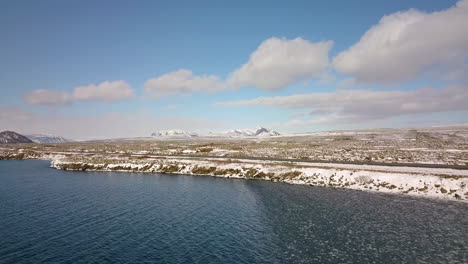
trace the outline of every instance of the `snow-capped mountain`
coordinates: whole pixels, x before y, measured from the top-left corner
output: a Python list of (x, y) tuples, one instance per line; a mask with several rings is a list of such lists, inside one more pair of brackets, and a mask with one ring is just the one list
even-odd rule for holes
[(192, 132), (189, 132), (181, 130), (173, 130), (157, 131), (151, 134), (152, 137), (165, 138), (181, 138), (204, 137), (263, 137), (276, 136), (281, 135), (277, 132), (263, 127), (260, 127), (256, 129), (239, 129), (231, 130), (226, 132), (218, 133), (214, 133), (210, 132), (205, 134), (200, 134)]
[(249, 129), (234, 129), (236, 130), (231, 130), (224, 133), (226, 135), (230, 136), (239, 137), (254, 136), (255, 132), (253, 130)]
[(71, 140), (58, 136), (49, 135), (39, 134), (35, 134), (31, 135), (26, 135), (29, 139), (36, 143), (60, 143), (71, 142)]
[(261, 137), (276, 136), (281, 135), (277, 132), (263, 127), (258, 128), (254, 130), (250, 129), (240, 129), (232, 130), (225, 132), (226, 135), (232, 137)]
[(30, 139), (22, 135), (12, 131), (4, 131), (0, 133), (0, 143), (8, 144), (19, 143), (34, 143)]
[(166, 130), (162, 131), (157, 131), (152, 133), (151, 136), (154, 137), (177, 137), (181, 138), (198, 137), (198, 135), (197, 133), (189, 132), (181, 130)]
[(279, 133), (273, 130), (270, 130), (266, 128), (260, 127), (255, 132), (255, 136), (259, 137), (272, 136), (276, 136), (280, 135)]

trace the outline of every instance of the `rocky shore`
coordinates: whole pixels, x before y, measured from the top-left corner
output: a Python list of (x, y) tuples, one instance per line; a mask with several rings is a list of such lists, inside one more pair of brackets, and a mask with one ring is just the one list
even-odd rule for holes
[(251, 179), (336, 188), (342, 188), (367, 191), (436, 198), (468, 202), (468, 170), (464, 169), (444, 168), (431, 168), (377, 165), (366, 165), (335, 163), (289, 162), (282, 160), (271, 160), (225, 157), (206, 157), (172, 156), (141, 154), (119, 154), (78, 152), (49, 152), (32, 149), (20, 149), (18, 150), (3, 150), (0, 154), (0, 159), (36, 159), (51, 160), (51, 167), (64, 170), (95, 171), (115, 171), (130, 172), (199, 175), (232, 178)]
[(51, 167), (64, 170), (97, 171), (111, 171), (176, 174), (201, 175), (230, 178), (267, 180), (279, 182), (336, 188), (343, 188), (367, 191), (382, 192), (464, 201), (468, 201), (468, 171), (464, 170), (442, 169), (424, 169), (404, 167), (400, 168), (380, 166), (354, 166), (338, 164), (308, 164), (224, 159), (226, 160), (212, 159), (174, 158), (166, 157), (147, 159), (141, 159), (125, 160), (82, 157), (78, 160), (63, 158), (52, 158)]

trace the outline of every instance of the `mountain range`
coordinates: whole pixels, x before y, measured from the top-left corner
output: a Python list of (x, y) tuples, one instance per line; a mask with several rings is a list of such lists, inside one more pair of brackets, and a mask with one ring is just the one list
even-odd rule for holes
[(38, 134), (24, 135), (11, 131), (4, 131), (0, 133), (0, 143), (6, 144), (23, 143), (61, 143), (70, 142), (73, 141), (60, 136), (46, 135), (42, 134)]
[[(255, 129), (237, 129), (219, 133), (213, 133), (201, 134), (180, 130), (170, 130), (156, 131), (151, 134), (151, 137), (156, 138), (192, 138), (201, 137), (240, 138), (263, 137), (277, 136), (280, 135), (278, 132), (262, 127)], [(60, 136), (40, 134), (21, 135), (21, 134), (11, 131), (4, 131), (0, 133), (0, 143), (4, 144), (25, 143), (47, 143), (51, 144), (60, 143), (71, 142), (73, 141)]]
[(33, 134), (31, 135), (26, 135), (26, 137), (36, 143), (61, 143), (70, 142), (73, 141), (60, 136), (49, 135), (39, 134)]
[(151, 136), (154, 137), (181, 137), (185, 138), (194, 137), (198, 137), (198, 135), (197, 133), (193, 133), (181, 130), (164, 130), (162, 131), (157, 131), (152, 133)]
[(276, 136), (280, 135), (279, 133), (273, 130), (269, 130), (269, 129), (262, 127), (260, 127), (254, 130), (250, 129), (232, 130), (225, 132), (225, 134), (231, 137), (263, 137)]
[(277, 132), (263, 127), (260, 127), (256, 129), (237, 129), (224, 132), (220, 133), (213, 133), (211, 132), (206, 134), (202, 134), (180, 130), (166, 130), (153, 132), (151, 135), (152, 137), (161, 138), (181, 138), (206, 137), (263, 137), (276, 136), (281, 135)]

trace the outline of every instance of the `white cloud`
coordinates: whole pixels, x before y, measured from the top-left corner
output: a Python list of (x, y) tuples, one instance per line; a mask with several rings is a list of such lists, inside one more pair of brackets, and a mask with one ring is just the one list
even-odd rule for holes
[(189, 94), (193, 92), (213, 92), (223, 90), (227, 88), (225, 84), (221, 82), (217, 76), (211, 75), (206, 75), (198, 76), (193, 74), (192, 71), (185, 69), (181, 69), (177, 71), (165, 74), (159, 77), (147, 80), (144, 85), (144, 89), (146, 93), (155, 98), (180, 94)]
[(120, 81), (116, 81), (108, 82), (110, 81), (105, 81), (97, 85), (93, 84), (85, 86), (75, 87), (73, 90), (72, 96), (74, 100), (90, 100), (103, 101), (109, 103), (134, 98), (134, 93), (132, 89), (129, 84), (124, 81)]
[(51, 90), (39, 89), (28, 93), (24, 94), (22, 98), (27, 104), (34, 105), (38, 105), (55, 106), (67, 104), (71, 102), (71, 97), (68, 93), (61, 91)]
[(231, 86), (237, 87), (242, 86), (250, 86), (266, 90), (277, 90), (285, 88), (297, 82), (313, 79), (328, 79), (327, 70), (329, 66), (329, 62), (328, 53), (333, 45), (332, 41), (312, 43), (299, 37), (291, 40), (277, 38), (273, 37), (262, 42), (258, 48), (250, 55), (249, 61), (231, 74), (227, 82)]
[(334, 78), (327, 71), (329, 67), (329, 62), (328, 53), (334, 43), (330, 41), (313, 43), (301, 38), (297, 38), (292, 40), (276, 38), (271, 38), (262, 42), (258, 48), (251, 55), (249, 61), (240, 68), (231, 73), (226, 83), (214, 75), (204, 75), (200, 76), (194, 75), (191, 70), (183, 69), (165, 74), (156, 78), (147, 80), (144, 85), (144, 89), (146, 93), (154, 98), (182, 94), (189, 94), (193, 92), (214, 92), (242, 86), (251, 86), (266, 90), (276, 90), (284, 88), (292, 84), (302, 81), (314, 79), (318, 79), (322, 81), (329, 81)]
[(76, 101), (83, 101), (90, 100), (101, 101), (109, 103), (122, 100), (130, 99), (134, 97), (134, 92), (130, 85), (124, 81), (104, 81), (98, 85), (92, 84), (87, 86), (75, 87), (72, 93), (62, 91), (39, 89), (29, 92), (23, 95), (23, 100), (30, 105), (36, 105), (55, 106), (67, 104)]
[[(442, 78), (462, 77), (468, 73), (466, 63), (468, 56), (468, 0), (459, 1), (456, 6), (440, 12), (427, 13), (413, 9), (403, 12), (399, 12), (383, 17), (378, 24), (369, 29), (355, 45), (337, 55), (333, 60), (333, 64), (336, 70), (342, 73), (352, 75), (358, 83), (374, 83), (387, 84), (403, 82), (413, 79), (422, 74), (435, 72)], [(466, 69), (463, 74), (459, 72), (460, 68)]]
[(332, 117), (335, 122), (341, 122), (345, 119), (349, 120), (358, 121), (377, 119), (404, 115), (439, 112), (468, 110), (468, 90), (463, 87), (450, 87), (442, 89), (435, 89), (425, 88), (409, 91), (383, 91), (361, 90), (342, 90), (332, 93), (317, 93), (286, 96), (270, 97), (262, 97), (250, 100), (216, 103), (217, 106), (237, 107), (240, 106), (264, 106), (277, 108), (296, 109), (306, 109), (310, 110), (312, 116), (318, 116), (319, 120), (324, 119), (330, 120)]

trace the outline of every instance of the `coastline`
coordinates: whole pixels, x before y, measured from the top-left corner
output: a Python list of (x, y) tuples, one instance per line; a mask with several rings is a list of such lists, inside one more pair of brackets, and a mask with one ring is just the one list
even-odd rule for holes
[(358, 190), (365, 191), (390, 193), (468, 202), (468, 171), (464, 170), (442, 169), (427, 169), (421, 170), (405, 167), (400, 168), (381, 166), (355, 166), (348, 169), (341, 164), (328, 164), (324, 166), (296, 163), (286, 163), (266, 161), (236, 160), (230, 159), (220, 160), (198, 159), (188, 158), (178, 159), (170, 157), (125, 160), (81, 157), (80, 160), (54, 156), (51, 160), (51, 168), (66, 170), (93, 171), (107, 171), (153, 173), (197, 175), (231, 178), (266, 180), (285, 183)]
[(419, 167), (411, 165), (406, 166), (392, 163), (379, 165), (341, 163), (332, 161), (324, 163), (320, 163), (281, 159), (239, 158), (218, 156), (210, 157), (182, 155), (178, 156), (170, 155), (135, 154), (126, 155), (102, 153), (59, 151), (40, 151), (29, 149), (20, 149), (16, 151), (7, 151), (0, 155), (0, 160), (15, 159), (13, 160), (34, 159), (50, 160), (52, 168), (65, 170), (94, 171), (109, 171), (153, 173), (197, 175), (231, 178), (266, 180), (286, 183), (377, 192), (424, 197), (465, 202), (468, 202), (468, 170), (442, 167), (437, 168), (424, 166)]

